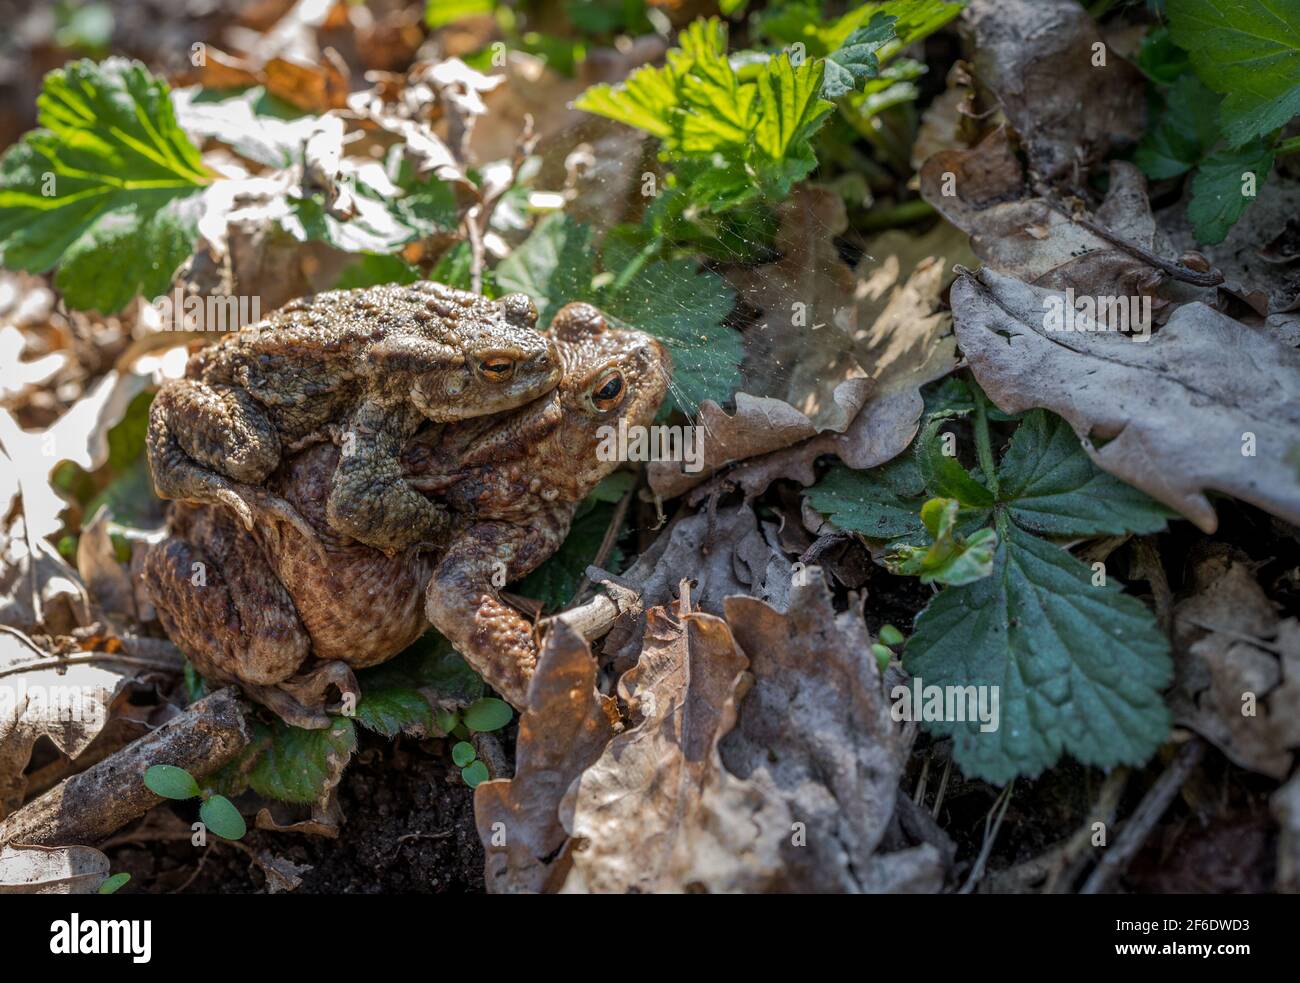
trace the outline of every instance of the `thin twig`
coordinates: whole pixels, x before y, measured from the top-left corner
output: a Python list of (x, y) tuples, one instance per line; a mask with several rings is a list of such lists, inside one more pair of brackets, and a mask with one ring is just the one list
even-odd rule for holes
[(1204, 742), (1195, 737), (1182, 747), (1173, 761), (1152, 786), (1124, 825), (1119, 835), (1088, 878), (1080, 891), (1081, 895), (1103, 893), (1115, 878), (1123, 873), (1183, 785), (1202, 759), (1205, 749)]
[[(634, 485), (620, 499), (608, 524), (597, 552), (590, 566), (603, 567), (611, 552), (621, 530), (631, 503), (637, 489)], [(584, 601), (592, 582), (585, 572), (569, 606), (575, 606)]]
[(1014, 783), (1013, 779), (1003, 790), (986, 820), (985, 827), (985, 835), (981, 850), (967, 879), (958, 893), (963, 894), (972, 893), (982, 877), (1005, 814), (1011, 800)]

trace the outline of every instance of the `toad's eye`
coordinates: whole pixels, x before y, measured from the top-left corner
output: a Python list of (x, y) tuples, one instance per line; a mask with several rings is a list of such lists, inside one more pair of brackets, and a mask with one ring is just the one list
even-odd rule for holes
[(620, 373), (614, 371), (602, 379), (593, 391), (592, 400), (596, 408), (601, 411), (606, 411), (618, 405), (624, 394), (624, 382)]
[(493, 356), (480, 361), (480, 369), (484, 377), (490, 382), (503, 382), (509, 380), (513, 374), (515, 363), (513, 359), (502, 356)]

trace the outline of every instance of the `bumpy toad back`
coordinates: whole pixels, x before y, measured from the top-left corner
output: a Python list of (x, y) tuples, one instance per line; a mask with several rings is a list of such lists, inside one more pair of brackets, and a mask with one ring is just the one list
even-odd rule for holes
[(160, 497), (230, 506), (250, 529), (257, 510), (278, 515), (309, 535), (310, 528), (287, 503), (256, 489), (278, 465), (283, 454), (330, 438), (343, 450), (328, 505), (330, 524), (337, 532), (390, 553), (440, 536), (445, 524), (445, 511), (407, 486), (395, 462), (398, 448), (424, 421), (449, 422), (513, 409), (549, 391), (560, 381), (561, 365), (553, 344), (535, 330), (537, 312), (529, 298), (516, 293), (495, 301), (433, 283), (328, 292), (288, 304), (263, 321), (227, 337), (192, 357), (185, 377), (162, 388), (152, 407), (148, 449), (155, 485)]

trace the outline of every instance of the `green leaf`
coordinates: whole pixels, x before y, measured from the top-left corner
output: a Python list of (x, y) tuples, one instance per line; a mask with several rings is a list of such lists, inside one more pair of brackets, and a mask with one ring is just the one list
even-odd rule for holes
[(272, 725), (269, 743), (261, 752), (248, 775), (248, 785), (260, 794), (286, 802), (311, 803), (318, 800), (341, 771), (356, 748), (356, 735), (353, 722), (345, 718), (335, 718), (328, 728), (311, 730), (288, 726), (278, 721)]
[(481, 760), (477, 760), (468, 766), (462, 769), (462, 778), (469, 787), (474, 788), (483, 782), (488, 780), (490, 776), (486, 766)]
[(679, 106), (677, 82), (670, 69), (647, 66), (638, 69), (619, 85), (600, 84), (589, 87), (573, 102), (574, 108), (611, 119), (644, 131), (662, 140), (668, 139), (674, 132), (674, 114)]
[(856, 29), (837, 50), (827, 56), (821, 95), (827, 99), (836, 99), (849, 93), (866, 80), (878, 76), (880, 67), (878, 57), (879, 50), (895, 38), (894, 25), (897, 18), (881, 13), (876, 13), (867, 26)]
[(1172, 40), (1189, 53), (1194, 69), (1206, 85), (1225, 96), (1219, 111), (1223, 132), (1230, 146), (1236, 148), (1283, 126), (1300, 112), (1300, 6), (1292, 0), (1168, 0), (1167, 13)]
[(961, 586), (990, 575), (998, 539), (993, 528), (980, 528), (967, 537), (957, 531), (960, 503), (954, 499), (935, 499), (929, 500), (922, 508), (922, 520), (933, 541), (928, 547), (905, 545), (898, 546), (883, 560), (888, 570), (898, 575), (919, 577), (922, 583), (936, 583), (952, 586)]
[(856, 471), (837, 463), (819, 483), (805, 493), (807, 501), (841, 530), (858, 533), (869, 539), (886, 542), (921, 541), (926, 533), (920, 517), (920, 510), (926, 499), (925, 487), (912, 455), (903, 455), (880, 467), (864, 471)]
[(1041, 534), (1065, 537), (1152, 533), (1164, 528), (1168, 519), (1178, 515), (1143, 493), (1096, 467), (1086, 454), (1072, 428), (1064, 419), (1041, 410), (1027, 412), (998, 468), (1000, 501), (1008, 503), (1010, 516), (1024, 528)]
[(469, 729), (476, 732), (488, 732), (500, 729), (508, 724), (513, 717), (513, 711), (509, 704), (497, 698), (483, 697), (471, 704), (462, 712), (462, 720)]
[(1170, 85), (1191, 71), (1191, 63), (1187, 53), (1173, 43), (1168, 27), (1162, 26), (1154, 28), (1145, 35), (1142, 41), (1137, 60), (1138, 67), (1152, 80), (1161, 84)]
[(942, 416), (930, 419), (917, 440), (915, 451), (918, 471), (925, 486), (933, 496), (954, 499), (969, 508), (985, 508), (991, 506), (994, 500), (992, 493), (969, 473), (956, 457), (944, 454), (939, 431), (946, 421)]
[(451, 704), (467, 704), (481, 696), (484, 687), (481, 679), (441, 634), (432, 629), (397, 656), (379, 665), (358, 671), (357, 679), (363, 695), (393, 689), (419, 690), (437, 702)]
[(434, 732), (433, 712), (428, 700), (416, 689), (395, 687), (384, 689), (364, 689), (362, 698), (356, 706), (356, 721), (370, 730), (392, 739), (401, 732), (423, 737)]
[(200, 796), (200, 789), (194, 777), (184, 769), (169, 765), (154, 765), (145, 770), (144, 783), (155, 794), (169, 799), (185, 800)]
[(429, 28), (434, 29), (446, 26), (464, 18), (493, 13), (496, 7), (495, 0), (427, 0), (425, 14), (425, 23)]
[(477, 758), (477, 752), (473, 745), (467, 742), (460, 741), (453, 746), (451, 752), (452, 759), (456, 766), (462, 768), (467, 766)]
[(214, 795), (202, 803), (200, 810), (200, 818), (212, 832), (228, 840), (239, 840), (247, 833), (247, 827), (245, 821), (240, 813), (228, 799), (220, 795)]
[(1265, 140), (1257, 140), (1236, 149), (1219, 149), (1202, 162), (1192, 183), (1192, 190), (1187, 213), (1199, 242), (1212, 245), (1223, 241), (1233, 225), (1254, 199), (1246, 195), (1249, 173), (1256, 194), (1266, 179), (1272, 167), (1274, 154), (1270, 146)]
[(343, 272), (334, 285), (335, 289), (352, 289), (392, 283), (405, 284), (414, 283), (422, 278), (419, 269), (407, 263), (398, 256), (383, 254), (366, 253), (361, 255), (359, 261), (348, 266)]
[(546, 216), (539, 221), (527, 239), (495, 268), (496, 281), (502, 292), (519, 291), (530, 296), (539, 309), (539, 329), (545, 329), (560, 308), (571, 301), (592, 299), (594, 295), (591, 281), (596, 269), (591, 228), (559, 212)]
[(99, 65), (84, 59), (47, 74), (38, 103), (39, 129), (28, 133), (0, 159), (0, 256), (6, 267), (42, 273), (59, 266), (55, 281), (70, 306), (114, 314), (139, 293), (151, 297), (165, 293), (177, 268), (191, 255), (197, 232), (197, 195), (210, 179), (196, 149), (176, 123), (166, 84), (152, 76), (140, 63), (112, 57)]
[(799, 156), (800, 145), (805, 143), (823, 119), (834, 107), (819, 96), (825, 65), (823, 60), (808, 60), (795, 68), (786, 53), (770, 58), (759, 77), (758, 85), (761, 114), (757, 128), (753, 136), (756, 146), (769, 160), (780, 161), (793, 152)]
[(116, 893), (119, 889), (131, 880), (130, 873), (120, 872), (105, 879), (96, 892), (102, 895), (107, 895)]
[(1067, 752), (1083, 763), (1103, 767), (1144, 762), (1168, 735), (1170, 717), (1159, 694), (1173, 676), (1167, 643), (1144, 604), (1123, 594), (1116, 585), (1093, 587), (1090, 569), (1067, 552), (1004, 521), (992, 575), (967, 586), (943, 589), (919, 616), (904, 654), (904, 666), (927, 686), (998, 686), (1000, 719), (996, 730), (981, 732), (979, 721), (927, 721), (928, 730), (954, 738), (954, 758), (966, 775), (1001, 784), (1018, 775), (1036, 776)]
[(1137, 148), (1134, 161), (1149, 178), (1158, 179), (1175, 177), (1196, 166), (1219, 138), (1216, 108), (1221, 98), (1209, 90), (1192, 74), (1188, 73), (1177, 80), (1167, 93), (1165, 108)]
[(891, 624), (886, 624), (881, 626), (879, 633), (879, 638), (881, 642), (888, 646), (896, 646), (905, 642), (905, 637), (896, 627)]

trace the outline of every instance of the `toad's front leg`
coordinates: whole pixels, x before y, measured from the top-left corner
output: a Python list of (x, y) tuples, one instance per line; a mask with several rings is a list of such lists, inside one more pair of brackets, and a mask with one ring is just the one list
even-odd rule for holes
[(415, 490), (409, 483), (399, 462), (399, 453), (405, 440), (421, 422), (413, 409), (388, 406), (369, 401), (361, 405), (340, 434), (340, 457), (326, 505), (326, 519), (336, 532), (392, 555), (419, 544), (439, 542), (447, 525), (447, 511)]
[(470, 527), (452, 543), (434, 572), (426, 596), (426, 613), (429, 620), (453, 645), (486, 682), (517, 708), (524, 708), (538, 655), (531, 622), (499, 597), (499, 587), (531, 571), (551, 554), (568, 530), (568, 517), (541, 515), (526, 527), (497, 522), (482, 522)]

